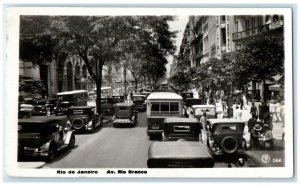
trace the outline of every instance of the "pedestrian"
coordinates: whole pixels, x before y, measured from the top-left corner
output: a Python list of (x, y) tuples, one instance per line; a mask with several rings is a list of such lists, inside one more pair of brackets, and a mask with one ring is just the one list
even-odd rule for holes
[(262, 127), (258, 124), (256, 124), (252, 130), (250, 136), (250, 149), (255, 150), (261, 149), (260, 148), (260, 143), (259, 139), (261, 136), (262, 131)]
[(252, 102), (252, 105), (250, 110), (250, 114), (255, 116), (256, 120), (258, 116), (258, 111), (257, 107), (256, 107), (254, 102)]
[(242, 111), (239, 106), (236, 106), (236, 108), (235, 113), (236, 111), (235, 118), (238, 119), (240, 121), (242, 121)]
[(240, 107), (242, 111), (244, 107), (244, 104), (242, 96), (240, 97), (239, 98), (239, 102), (241, 106), (242, 107)]
[(284, 128), (285, 124), (285, 112), (284, 101), (281, 102), (280, 114), (281, 120), (283, 124), (282, 125)]
[(247, 107), (247, 99), (245, 94), (243, 94), (243, 99), (242, 97), (243, 101), (243, 104), (245, 109), (247, 109), (246, 105)]
[(248, 131), (251, 135), (251, 132), (256, 124), (257, 124), (257, 119), (255, 114), (252, 114), (252, 117), (249, 119), (247, 125), (248, 123)]
[(188, 118), (189, 117), (188, 113), (187, 108), (186, 106), (183, 106), (183, 114), (185, 118)]
[(277, 122), (281, 122), (282, 118), (281, 120), (280, 113), (281, 105), (279, 100), (277, 100), (277, 101), (274, 108), (275, 110), (275, 114), (277, 118)]

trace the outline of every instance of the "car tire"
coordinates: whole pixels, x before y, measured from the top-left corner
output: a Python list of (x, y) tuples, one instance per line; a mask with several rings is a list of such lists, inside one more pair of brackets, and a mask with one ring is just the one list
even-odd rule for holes
[(72, 148), (75, 146), (76, 138), (75, 140), (75, 136), (76, 135), (72, 134), (69, 142), (69, 146), (67, 147)]
[(57, 151), (56, 145), (53, 143), (51, 144), (50, 144), (47, 157), (46, 158), (46, 162), (50, 162), (55, 159), (55, 158)]

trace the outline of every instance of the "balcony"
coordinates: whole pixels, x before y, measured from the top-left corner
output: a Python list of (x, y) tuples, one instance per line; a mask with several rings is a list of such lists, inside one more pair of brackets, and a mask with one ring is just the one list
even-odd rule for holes
[(269, 25), (261, 25), (263, 26), (256, 27), (252, 29), (247, 30), (239, 32), (233, 33), (233, 37), (232, 35), (234, 41), (237, 40), (245, 38), (251, 36), (265, 32), (269, 31)]
[(262, 33), (269, 32), (273, 30), (275, 30), (279, 28), (283, 27), (283, 21), (281, 20), (273, 22), (272, 22), (268, 24), (257, 27), (248, 30), (240, 31), (242, 32), (237, 32), (232, 34), (233, 41), (235, 41), (255, 35)]

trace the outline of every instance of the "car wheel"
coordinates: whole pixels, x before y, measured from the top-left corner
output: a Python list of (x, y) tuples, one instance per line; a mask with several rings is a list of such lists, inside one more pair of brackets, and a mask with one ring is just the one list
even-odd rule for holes
[(73, 148), (75, 145), (75, 140), (76, 142), (75, 137), (75, 136), (73, 133), (72, 135), (69, 142), (69, 148)]
[(49, 162), (55, 159), (56, 153), (57, 152), (56, 145), (52, 144), (51, 144), (49, 148), (47, 157), (46, 158), (46, 162)]

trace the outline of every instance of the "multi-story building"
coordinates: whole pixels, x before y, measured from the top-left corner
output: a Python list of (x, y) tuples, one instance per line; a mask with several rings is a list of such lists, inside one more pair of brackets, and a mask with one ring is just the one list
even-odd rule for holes
[[(241, 50), (244, 41), (246, 41), (251, 37), (260, 34), (277, 34), (279, 38), (283, 36), (283, 16), (277, 15), (263, 15), (235, 16), (222, 15), (218, 16), (190, 16), (185, 30), (184, 35), (178, 56), (178, 63), (177, 67), (183, 68), (182, 65), (186, 65), (185, 69), (190, 69), (201, 64), (206, 62), (211, 58), (216, 58), (220, 59), (224, 53)], [(250, 91), (255, 91), (262, 96), (260, 91), (257, 90), (267, 89), (267, 87), (262, 87), (261, 83), (254, 81), (244, 86)], [(279, 80), (281, 76), (276, 76), (275, 79)], [(267, 82), (267, 84), (274, 84), (274, 82)]]

